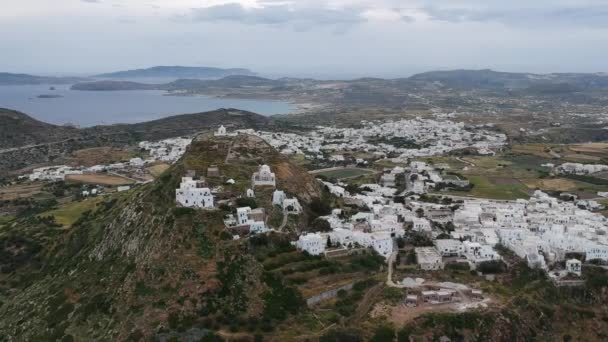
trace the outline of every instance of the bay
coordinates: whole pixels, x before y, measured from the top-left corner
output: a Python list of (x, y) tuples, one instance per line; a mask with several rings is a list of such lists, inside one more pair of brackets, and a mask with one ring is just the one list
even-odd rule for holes
[(66, 124), (72, 124), (84, 127), (96, 125), (143, 122), (180, 114), (196, 113), (214, 110), (221, 108), (231, 108), (249, 111), (268, 116), (278, 114), (286, 114), (296, 110), (295, 106), (286, 102), (268, 100), (238, 99), (219, 98), (203, 96), (167, 96), (167, 92), (150, 90), (134, 91), (80, 91), (70, 90), (70, 85), (55, 85), (52, 91), (49, 85), (26, 85), (24, 86), (0, 86), (0, 107), (21, 111), (41, 121), (59, 125)]

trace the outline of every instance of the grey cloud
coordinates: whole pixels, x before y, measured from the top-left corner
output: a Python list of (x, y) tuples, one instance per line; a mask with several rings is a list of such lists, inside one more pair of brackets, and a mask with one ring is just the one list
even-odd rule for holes
[(456, 23), (463, 22), (496, 22), (512, 26), (535, 27), (553, 27), (557, 26), (564, 27), (608, 27), (608, 5), (599, 5), (594, 6), (577, 7), (567, 6), (559, 7), (559, 6), (539, 8), (512, 8), (492, 9), (488, 8), (482, 9), (467, 8), (445, 9), (434, 7), (427, 7), (423, 9), (429, 16), (433, 20), (443, 21)]
[(124, 18), (120, 18), (116, 19), (116, 22), (120, 24), (135, 24), (136, 22), (136, 20), (132, 18), (128, 17), (122, 17)]
[(341, 10), (318, 8), (291, 8), (287, 5), (269, 5), (259, 8), (254, 8), (248, 9), (236, 3), (232, 3), (204, 8), (192, 9), (192, 17), (195, 21), (206, 22), (231, 21), (252, 25), (276, 25), (289, 24), (297, 31), (306, 31), (315, 27), (322, 26), (334, 26), (335, 32), (343, 32), (351, 26), (366, 21), (361, 15), (363, 11), (357, 8), (339, 9)]
[(89, 3), (101, 3), (101, 1), (99, 0), (81, 0), (82, 2)]

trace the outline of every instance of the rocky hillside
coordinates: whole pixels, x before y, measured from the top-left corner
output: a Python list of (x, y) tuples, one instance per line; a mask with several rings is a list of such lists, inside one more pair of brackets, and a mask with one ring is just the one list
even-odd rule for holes
[(101, 126), (79, 129), (52, 125), (38, 121), (23, 113), (5, 109), (0, 109), (0, 176), (11, 171), (42, 163), (48, 163), (73, 151), (84, 148), (106, 146), (115, 146), (120, 147), (143, 140), (158, 140), (173, 137), (193, 134), (203, 131), (213, 130), (223, 124), (230, 129), (245, 128), (261, 128), (274, 124), (270, 118), (254, 113), (232, 109), (222, 109), (201, 113), (179, 115), (143, 123)]
[(8, 148), (65, 140), (78, 134), (77, 130), (72, 128), (56, 126), (36, 120), (26, 114), (16, 111), (4, 108), (0, 108), (0, 150)]
[[(303, 305), (300, 293), (284, 283), (280, 274), (269, 274), (254, 255), (257, 247), (246, 239), (234, 240), (224, 229), (222, 218), (231, 209), (229, 205), (210, 211), (175, 208), (174, 195), (181, 177), (191, 170), (202, 174), (211, 163), (219, 165), (223, 179), (232, 178), (238, 182), (224, 191), (227, 202), (236, 201), (236, 193), (249, 186), (250, 173), (258, 163), (267, 163), (276, 171), (279, 187), (300, 198), (305, 207), (321, 195), (318, 185), (304, 170), (292, 164), (262, 141), (254, 137), (241, 136), (227, 139), (203, 138), (196, 142), (182, 159), (155, 182), (128, 192), (106, 197), (91, 211), (87, 212), (68, 230), (58, 230), (48, 219), (24, 218), (0, 229), (0, 330), (7, 341), (40, 340), (106, 340), (110, 341), (182, 338), (187, 334), (197, 340), (214, 330), (226, 329), (233, 321), (246, 322), (254, 329), (270, 329)], [(287, 235), (271, 234), (265, 241), (265, 246), (292, 251)], [(269, 206), (264, 190), (259, 188), (258, 205)]]

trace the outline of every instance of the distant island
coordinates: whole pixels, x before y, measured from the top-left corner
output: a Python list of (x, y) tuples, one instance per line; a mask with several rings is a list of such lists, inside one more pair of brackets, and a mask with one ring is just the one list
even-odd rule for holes
[(130, 90), (185, 90), (215, 88), (263, 87), (274, 87), (283, 85), (283, 82), (255, 76), (233, 75), (218, 79), (209, 80), (193, 79), (178, 79), (172, 82), (163, 84), (147, 84), (136, 82), (128, 81), (108, 80), (77, 83), (71, 86), (71, 90), (90, 91), (107, 91)]
[(104, 78), (188, 78), (204, 79), (215, 78), (221, 78), (229, 76), (238, 75), (252, 76), (256, 74), (247, 69), (239, 68), (232, 68), (226, 69), (210, 67), (198, 67), (176, 66), (157, 66), (149, 68), (121, 71), (101, 74), (93, 77)]
[(62, 95), (50, 94), (40, 94), (42, 95), (38, 95), (37, 98), (44, 99), (62, 98), (63, 97)]
[(27, 74), (23, 74), (0, 72), (0, 86), (13, 85), (25, 85), (62, 84), (71, 84), (81, 82), (90, 81), (90, 79), (79, 77), (52, 77), (31, 75)]
[(160, 85), (137, 83), (139, 82), (121, 81), (106, 80), (104, 81), (97, 81), (91, 82), (77, 83), (71, 86), (70, 90), (93, 91), (110, 91), (133, 90), (161, 90), (162, 86)]

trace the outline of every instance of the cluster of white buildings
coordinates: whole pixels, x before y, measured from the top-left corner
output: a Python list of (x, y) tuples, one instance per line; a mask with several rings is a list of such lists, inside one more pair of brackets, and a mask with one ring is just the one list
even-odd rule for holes
[[(505, 201), (482, 199), (467, 199), (459, 201), (457, 208), (444, 205), (419, 201), (416, 195), (407, 196), (405, 203), (395, 203), (393, 199), (395, 194), (394, 177), (408, 177), (415, 174), (421, 178), (411, 179), (406, 193), (425, 193), (428, 188), (428, 183), (443, 182), (435, 169), (424, 163), (414, 162), (405, 168), (396, 168), (388, 173), (389, 177), (382, 177), (384, 185), (374, 184), (364, 184), (362, 194), (349, 194), (343, 187), (327, 182), (322, 183), (335, 195), (343, 198), (346, 203), (357, 205), (366, 211), (347, 218), (337, 208), (331, 216), (324, 217), (330, 224), (332, 232), (301, 235), (296, 245), (312, 254), (322, 254), (328, 246), (355, 247), (369, 247), (388, 258), (393, 251), (392, 238), (402, 236), (406, 225), (415, 231), (425, 234), (434, 240), (434, 246), (416, 250), (419, 266), (427, 270), (439, 270), (443, 268), (443, 258), (454, 257), (461, 262), (467, 262), (472, 270), (483, 262), (502, 259), (494, 247), (500, 243), (511, 250), (522, 259), (526, 260), (529, 266), (549, 270), (560, 262), (567, 262), (568, 271), (581, 266), (567, 256), (571, 253), (581, 254), (588, 260), (599, 259), (608, 262), (608, 221), (603, 215), (586, 210), (580, 202), (563, 201), (538, 191), (528, 200)], [(444, 230), (435, 228), (447, 224), (452, 226), (447, 239)], [(414, 184), (420, 179), (424, 180), (418, 185)]]
[[(407, 120), (376, 122), (362, 121), (363, 128), (347, 128), (325, 127), (319, 126), (316, 130), (304, 135), (292, 133), (258, 132), (253, 133), (261, 137), (284, 154), (303, 154), (310, 159), (325, 159), (324, 153), (332, 161), (344, 161), (344, 156), (334, 153), (341, 151), (352, 151), (369, 152), (380, 158), (386, 157), (389, 153), (399, 155), (398, 159), (437, 155), (455, 150), (467, 148), (475, 149), (481, 154), (494, 154), (492, 150), (499, 149), (507, 143), (507, 137), (503, 134), (492, 132), (479, 127), (467, 127), (462, 123), (458, 123), (447, 120), (439, 120), (417, 118), (412, 120)], [(420, 146), (416, 148), (395, 146), (390, 143), (393, 138)]]
[(553, 172), (556, 174), (567, 174), (584, 175), (588, 175), (608, 171), (608, 165), (598, 164), (591, 164), (569, 163), (564, 163), (556, 167), (554, 167)]
[(63, 165), (58, 166), (53, 166), (38, 168), (34, 169), (31, 174), (22, 177), (26, 177), (31, 181), (45, 180), (46, 181), (59, 181), (64, 180), (66, 176), (71, 175), (79, 175), (83, 174), (83, 170)]
[[(403, 216), (398, 215), (405, 210), (404, 205), (387, 200), (382, 200), (383, 204), (379, 203), (374, 205), (371, 212), (362, 212), (348, 218), (342, 216), (342, 209), (334, 209), (331, 215), (323, 217), (330, 225), (331, 232), (302, 234), (295, 245), (313, 255), (323, 254), (328, 247), (355, 248), (371, 248), (384, 258), (389, 258), (394, 249), (393, 237), (401, 237), (405, 234)], [(318, 243), (319, 239), (323, 241), (322, 246)]]
[(537, 190), (529, 200), (506, 201), (476, 200), (466, 200), (460, 209), (454, 213), (454, 222), (457, 231), (452, 232), (452, 236), (459, 238), (475, 232), (485, 231), (486, 236), (481, 238), (495, 242), (496, 236), (499, 242), (527, 261), (529, 267), (536, 267), (547, 270), (553, 263), (566, 260), (567, 253), (577, 253), (583, 255), (588, 260), (599, 259), (608, 262), (608, 228), (606, 218), (600, 214), (581, 209), (574, 203), (561, 201)]
[(141, 169), (150, 164), (160, 161), (169, 163), (173, 163), (179, 159), (185, 152), (187, 148), (191, 143), (193, 139), (185, 138), (175, 138), (155, 142), (143, 141), (138, 144), (139, 148), (149, 152), (150, 157), (145, 160), (139, 157), (132, 158), (127, 161), (109, 164), (105, 165), (101, 164), (88, 167), (80, 166), (74, 167), (63, 165), (50, 166), (34, 169), (30, 174), (20, 177), (35, 181), (41, 180), (50, 181), (58, 181), (65, 180), (65, 176), (72, 175), (92, 174), (104, 172), (114, 172), (129, 171)]
[(150, 156), (150, 159), (156, 161), (161, 161), (169, 163), (173, 163), (180, 159), (186, 151), (187, 147), (191, 144), (192, 140), (191, 138), (172, 138), (155, 142), (143, 141), (139, 143), (139, 148), (148, 151)]
[(74, 167), (63, 165), (51, 166), (34, 169), (29, 175), (23, 176), (20, 178), (26, 178), (32, 181), (44, 180), (49, 181), (58, 181), (65, 180), (65, 176), (73, 175), (92, 174), (104, 172), (118, 172), (128, 170), (139, 169), (148, 164), (155, 162), (153, 159), (144, 160), (138, 157), (135, 157), (126, 162), (122, 162), (103, 165), (96, 165), (89, 167)]

